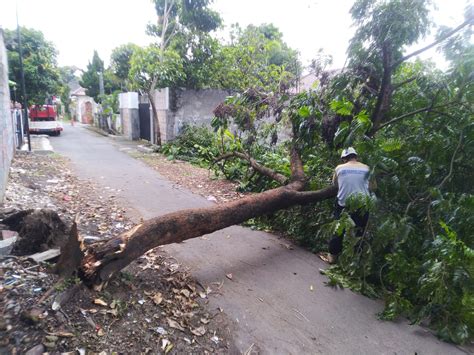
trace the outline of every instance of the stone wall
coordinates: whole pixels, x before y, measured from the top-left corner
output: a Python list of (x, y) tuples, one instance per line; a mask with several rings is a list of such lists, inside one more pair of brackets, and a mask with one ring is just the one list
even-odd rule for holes
[(9, 170), (14, 151), (14, 136), (13, 123), (10, 108), (10, 98), (8, 82), (8, 65), (7, 56), (2, 29), (0, 27), (0, 202), (3, 201), (6, 183), (8, 178)]

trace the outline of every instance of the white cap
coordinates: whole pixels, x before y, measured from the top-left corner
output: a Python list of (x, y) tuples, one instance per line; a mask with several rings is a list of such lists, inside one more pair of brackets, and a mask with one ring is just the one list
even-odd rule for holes
[(353, 147), (348, 147), (350, 148), (343, 149), (341, 153), (341, 158), (344, 158), (352, 154), (357, 155), (357, 153)]

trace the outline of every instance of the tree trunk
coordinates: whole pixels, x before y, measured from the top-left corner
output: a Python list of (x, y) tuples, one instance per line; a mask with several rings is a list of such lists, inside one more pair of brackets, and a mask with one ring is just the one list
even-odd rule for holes
[(373, 112), (371, 120), (373, 124), (372, 128), (369, 133), (369, 136), (372, 137), (379, 128), (380, 125), (384, 119), (390, 108), (391, 101), (393, 89), (391, 84), (393, 70), (392, 67), (392, 48), (390, 47), (390, 43), (387, 42), (383, 44), (382, 52), (383, 62), (383, 74), (381, 86), (378, 96), (375, 108)]
[(100, 287), (119, 271), (146, 252), (158, 246), (173, 243), (178, 243), (188, 239), (198, 237), (245, 221), (251, 218), (267, 214), (295, 205), (316, 202), (335, 196), (337, 189), (333, 186), (317, 191), (299, 192), (304, 186), (304, 182), (296, 181), (286, 186), (249, 196), (236, 201), (211, 207), (182, 210), (148, 220), (129, 231), (111, 239), (99, 247), (92, 246), (87, 250), (79, 266), (79, 275), (87, 285)]
[(149, 93), (148, 91), (148, 96), (150, 103), (152, 107), (154, 127), (154, 131), (153, 133), (155, 136), (155, 144), (159, 146), (161, 146), (161, 132), (159, 123), (158, 114), (153, 94), (154, 92), (152, 89)]

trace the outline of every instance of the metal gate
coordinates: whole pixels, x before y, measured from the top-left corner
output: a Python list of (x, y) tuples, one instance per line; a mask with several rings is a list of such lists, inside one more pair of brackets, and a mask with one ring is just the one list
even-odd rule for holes
[(139, 112), (140, 134), (140, 138), (146, 140), (151, 141), (151, 131), (150, 110), (150, 104), (146, 103), (140, 103), (139, 106)]

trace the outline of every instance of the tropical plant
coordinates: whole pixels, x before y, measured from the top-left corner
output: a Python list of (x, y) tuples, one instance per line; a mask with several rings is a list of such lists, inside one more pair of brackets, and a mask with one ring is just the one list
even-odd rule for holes
[[(20, 27), (20, 31), (22, 46), (23, 62), (26, 94), (28, 101), (28, 105), (33, 104), (44, 104), (46, 99), (54, 95), (59, 95), (61, 88), (61, 82), (56, 60), (57, 51), (53, 44), (45, 39), (42, 32), (24, 27)], [(5, 44), (7, 51), (9, 66), (9, 78), (17, 84), (12, 87), (11, 97), (17, 101), (24, 102), (23, 94), (21, 90), (21, 77), (20, 66), (19, 45), (17, 31), (5, 29)]]

